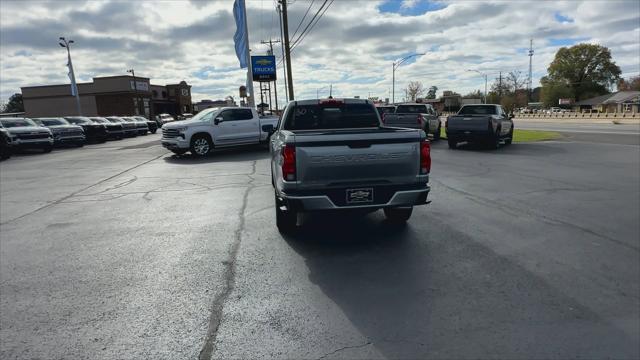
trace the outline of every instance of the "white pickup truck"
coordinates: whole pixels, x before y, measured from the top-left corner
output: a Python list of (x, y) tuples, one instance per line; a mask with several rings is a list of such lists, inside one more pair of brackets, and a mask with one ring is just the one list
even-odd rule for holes
[(168, 123), (162, 127), (162, 145), (176, 154), (181, 155), (188, 151), (197, 156), (205, 156), (215, 148), (266, 143), (276, 127), (279, 118), (273, 117), (260, 117), (255, 109), (244, 107), (224, 107), (218, 108), (205, 109), (193, 117), (187, 120)]

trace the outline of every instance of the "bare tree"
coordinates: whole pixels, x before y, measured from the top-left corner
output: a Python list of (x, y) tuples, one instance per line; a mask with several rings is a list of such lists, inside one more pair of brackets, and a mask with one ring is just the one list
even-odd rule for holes
[(418, 81), (411, 81), (407, 86), (406, 91), (407, 95), (410, 100), (411, 101), (415, 102), (418, 97), (422, 95), (425, 91), (424, 87), (422, 83)]
[(504, 81), (505, 81), (510, 92), (514, 93), (518, 90), (524, 88), (527, 83), (528, 78), (524, 76), (521, 71), (511, 71), (506, 76)]

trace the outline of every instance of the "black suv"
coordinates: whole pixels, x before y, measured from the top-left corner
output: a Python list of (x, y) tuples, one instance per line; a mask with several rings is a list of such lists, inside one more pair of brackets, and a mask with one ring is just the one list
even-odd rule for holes
[(85, 144), (85, 134), (81, 126), (69, 124), (64, 118), (34, 118), (33, 120), (39, 125), (49, 128), (53, 134), (55, 146), (59, 146), (69, 144), (81, 147)]
[(105, 125), (94, 122), (90, 118), (86, 117), (77, 116), (75, 117), (64, 117), (69, 123), (81, 126), (83, 128), (86, 138), (86, 142), (99, 142), (101, 143), (107, 141), (107, 130)]
[(106, 127), (108, 139), (112, 139), (119, 140), (123, 139), (124, 135), (125, 135), (124, 128), (123, 124), (121, 123), (112, 122), (107, 119), (103, 117), (90, 117), (91, 120), (97, 123), (102, 124)]
[(149, 120), (142, 116), (134, 116), (133, 118), (137, 119), (141, 121), (145, 121), (147, 123), (149, 132), (150, 132), (153, 134), (155, 134), (156, 133), (158, 128), (158, 124), (154, 121)]
[(11, 137), (6, 129), (0, 127), (0, 160), (4, 160), (10, 158), (12, 154), (12, 142)]
[(33, 149), (41, 149), (45, 152), (52, 152), (54, 141), (52, 131), (45, 127), (39, 126), (29, 118), (0, 118), (0, 126), (6, 130), (11, 138), (12, 146), (15, 150), (17, 148), (26, 149), (26, 148)]

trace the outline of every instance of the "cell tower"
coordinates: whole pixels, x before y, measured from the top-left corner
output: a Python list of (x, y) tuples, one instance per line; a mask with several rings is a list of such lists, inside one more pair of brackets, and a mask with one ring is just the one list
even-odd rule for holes
[(532, 59), (534, 52), (532, 45), (532, 39), (530, 39), (530, 48), (528, 53), (529, 59), (530, 57), (529, 63), (528, 85), (527, 83), (528, 90), (528, 95), (529, 101), (531, 101), (532, 93)]

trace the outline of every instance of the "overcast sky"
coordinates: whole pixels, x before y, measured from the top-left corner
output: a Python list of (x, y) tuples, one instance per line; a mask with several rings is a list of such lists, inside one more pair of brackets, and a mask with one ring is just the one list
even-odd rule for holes
[[(396, 73), (396, 100), (400, 100), (408, 80), (419, 80), (427, 87), (434, 85), (440, 90), (452, 90), (464, 94), (477, 89), (484, 89), (484, 80), (476, 73), (465, 70), (474, 69), (489, 72), (490, 83), (500, 70), (528, 72), (528, 39), (533, 38), (535, 53), (533, 60), (533, 84), (537, 85), (558, 48), (584, 42), (607, 46), (626, 77), (640, 74), (640, 1), (510, 1), (492, 2), (470, 1), (412, 1), (336, 0), (313, 29), (296, 47), (292, 54), (295, 94), (298, 99), (315, 97), (317, 89), (327, 97), (329, 84), (333, 84), (334, 96), (367, 96), (390, 97), (393, 60), (416, 52), (425, 54), (401, 66)], [(0, 7), (0, 100), (4, 101), (23, 86), (68, 83), (65, 50), (57, 44), (59, 35), (75, 40), (72, 55), (78, 81), (90, 81), (93, 76), (125, 75), (128, 68), (134, 68), (137, 75), (151, 78), (153, 84), (175, 83), (184, 80), (193, 86), (193, 100), (220, 99), (229, 94), (237, 98), (238, 86), (244, 83), (246, 72), (240, 69), (233, 47), (234, 21), (232, 14), (233, 1), (2, 1)], [(264, 54), (267, 48), (259, 41), (280, 38), (278, 19), (274, 0), (247, 0), (251, 54)], [(294, 32), (312, 1), (290, 0), (289, 13), (290, 35)], [(304, 24), (314, 15), (324, 0), (314, 0)], [(278, 96), (284, 101), (284, 83), (278, 82)], [(281, 49), (277, 45), (274, 52), (280, 59)]]

